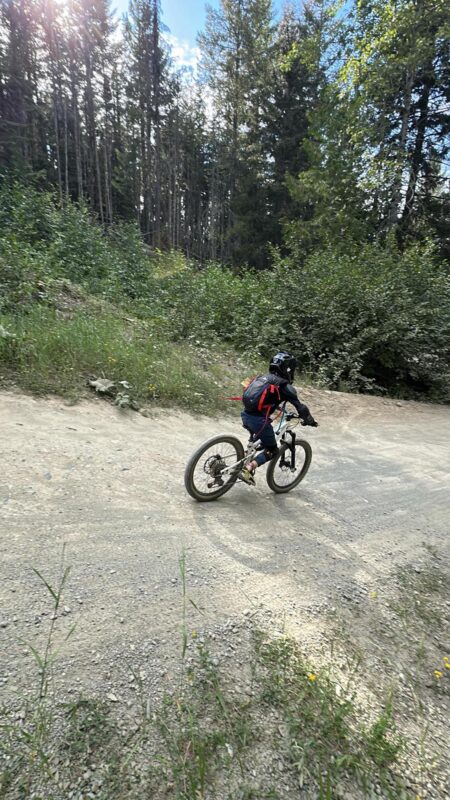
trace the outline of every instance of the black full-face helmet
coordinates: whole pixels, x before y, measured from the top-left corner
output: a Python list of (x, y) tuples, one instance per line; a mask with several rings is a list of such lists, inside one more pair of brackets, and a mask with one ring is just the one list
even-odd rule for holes
[(269, 365), (269, 371), (278, 375), (286, 379), (291, 383), (294, 379), (295, 369), (297, 365), (295, 357), (286, 352), (278, 352), (272, 359)]

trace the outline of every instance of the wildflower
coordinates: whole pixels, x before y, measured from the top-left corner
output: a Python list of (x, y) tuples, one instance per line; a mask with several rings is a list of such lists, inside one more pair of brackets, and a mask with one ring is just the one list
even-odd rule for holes
[(308, 673), (307, 678), (310, 682), (312, 682), (316, 681), (317, 677), (316, 674), (312, 673)]
[(198, 634), (194, 629), (191, 634), (192, 638), (197, 638)]
[(371, 599), (377, 599), (378, 593), (377, 595), (377, 591), (371, 591), (369, 595)]
[(444, 656), (443, 660), (444, 666), (446, 669), (450, 669), (450, 660), (448, 656)]
[(441, 679), (443, 677), (443, 673), (439, 670), (435, 669), (437, 670), (434, 670), (434, 675), (437, 680)]

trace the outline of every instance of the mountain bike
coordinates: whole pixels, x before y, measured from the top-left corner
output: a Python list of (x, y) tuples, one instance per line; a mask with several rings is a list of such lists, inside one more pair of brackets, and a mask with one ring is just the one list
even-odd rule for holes
[[(184, 477), (185, 487), (190, 496), (200, 502), (216, 500), (230, 490), (238, 480), (242, 468), (251, 462), (258, 451), (264, 449), (260, 440), (251, 435), (245, 450), (240, 438), (227, 434), (220, 434), (207, 440), (193, 453), (186, 466)], [(286, 404), (282, 405), (274, 430), (279, 452), (268, 463), (266, 478), (269, 488), (276, 493), (287, 493), (297, 486), (304, 478), (309, 468), (312, 457), (312, 450), (308, 441), (298, 438), (295, 429), (301, 420), (297, 415), (286, 411)]]

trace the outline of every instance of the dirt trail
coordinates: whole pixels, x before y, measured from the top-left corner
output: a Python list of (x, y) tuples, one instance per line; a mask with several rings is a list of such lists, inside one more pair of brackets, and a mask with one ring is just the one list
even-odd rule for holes
[(66, 562), (73, 567), (64, 602), (77, 629), (65, 648), (61, 679), (71, 691), (79, 685), (95, 690), (109, 686), (111, 664), (142, 648), (158, 653), (158, 664), (178, 646), (181, 604), (180, 553), (185, 549), (189, 592), (204, 615), (192, 611), (193, 624), (206, 625), (261, 608), (284, 614), (287, 632), (302, 636), (312, 650), (319, 649), (324, 623), (321, 610), (356, 603), (387, 581), (396, 566), (415, 563), (424, 555), (424, 543), (443, 553), (448, 541), (450, 509), (450, 408), (307, 390), (303, 395), (322, 426), (305, 432), (313, 446), (313, 463), (305, 482), (288, 496), (274, 496), (259, 473), (256, 490), (240, 484), (217, 503), (197, 504), (186, 495), (183, 485), (183, 467), (191, 451), (208, 436), (221, 431), (240, 432), (239, 421), (197, 418), (178, 412), (157, 410), (152, 418), (121, 412), (100, 400), (67, 407), (61, 400), (35, 399), (9, 392), (0, 394), (0, 513), (2, 579), (0, 587), (0, 693), (10, 697), (24, 690), (30, 675), (23, 670), (24, 640), (40, 645), (44, 636), (42, 621), (49, 604), (33, 566), (54, 582), (58, 573), (63, 542)]

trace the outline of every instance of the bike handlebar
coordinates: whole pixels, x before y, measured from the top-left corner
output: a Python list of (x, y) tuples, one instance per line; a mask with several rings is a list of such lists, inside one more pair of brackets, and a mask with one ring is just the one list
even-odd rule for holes
[[(285, 417), (287, 421), (294, 419), (300, 420), (302, 426), (308, 426), (308, 423), (299, 416), (298, 414), (288, 413)], [(314, 427), (318, 427), (318, 423), (316, 422), (314, 426)]]

